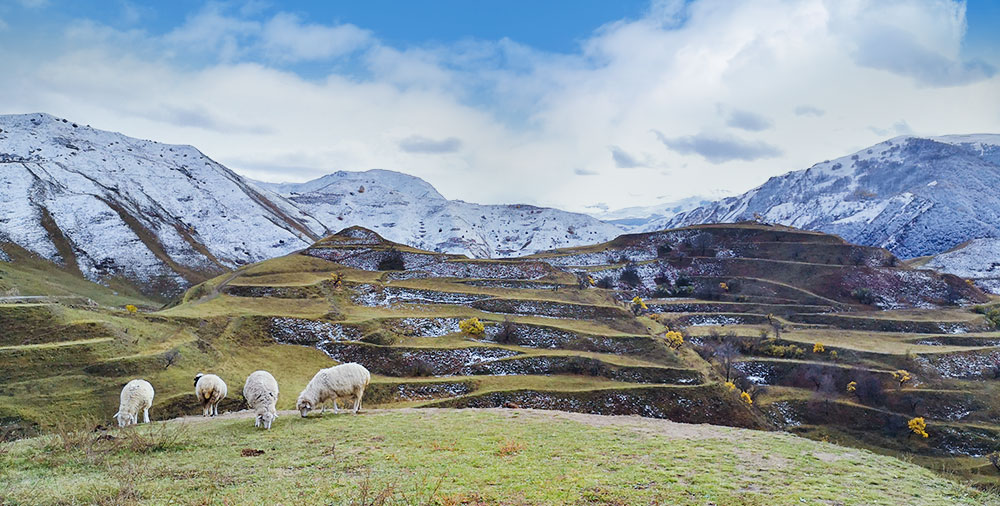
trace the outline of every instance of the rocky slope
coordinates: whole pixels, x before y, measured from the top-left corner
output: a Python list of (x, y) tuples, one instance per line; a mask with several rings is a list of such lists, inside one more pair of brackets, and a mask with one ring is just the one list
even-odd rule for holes
[[(930, 138), (898, 137), (844, 157), (819, 163), (807, 169), (772, 178), (762, 185), (740, 196), (724, 199), (710, 205), (646, 224), (642, 230), (656, 230), (692, 224), (757, 220), (836, 234), (853, 243), (886, 248), (902, 258), (939, 254), (972, 239), (1000, 237), (1000, 193), (995, 189), (1000, 177), (1000, 135), (961, 135)], [(999, 261), (999, 257), (990, 257), (985, 265)]]
[(307, 246), (322, 234), (324, 226), (270, 191), (256, 187), (192, 147), (169, 145), (102, 131), (44, 114), (0, 116), (0, 250), (9, 258), (14, 251), (22, 249), (59, 263), (93, 281), (123, 278), (136, 281), (152, 293), (166, 295), (238, 265), (266, 259)]

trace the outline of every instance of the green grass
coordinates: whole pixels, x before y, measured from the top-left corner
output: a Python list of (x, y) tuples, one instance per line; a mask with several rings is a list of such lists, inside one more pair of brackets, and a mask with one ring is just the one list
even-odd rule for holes
[[(13, 504), (91, 503), (304, 504), (756, 504), (1000, 504), (996, 496), (974, 490), (897, 459), (782, 434), (626, 418), (607, 418), (532, 411), (405, 410), (301, 419), (292, 415), (280, 417), (271, 431), (254, 430), (250, 418), (153, 425), (112, 431), (98, 442), (99, 432), (64, 436), (50, 436), (0, 445), (0, 495)], [(259, 456), (242, 456), (244, 449), (264, 451)], [(385, 503), (370, 500), (381, 494)]]

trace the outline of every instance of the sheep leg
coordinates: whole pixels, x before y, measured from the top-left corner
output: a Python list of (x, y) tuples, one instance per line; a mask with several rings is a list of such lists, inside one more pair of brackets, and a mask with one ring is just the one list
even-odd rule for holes
[(359, 388), (356, 393), (353, 411), (354, 414), (357, 414), (360, 409), (364, 390), (363, 388)]
[(143, 417), (143, 423), (150, 423), (149, 415), (148, 414), (148, 409), (150, 408), (146, 407), (148, 408), (144, 408)]
[(339, 409), (336, 398), (333, 399), (334, 412), (335, 414), (339, 414)]

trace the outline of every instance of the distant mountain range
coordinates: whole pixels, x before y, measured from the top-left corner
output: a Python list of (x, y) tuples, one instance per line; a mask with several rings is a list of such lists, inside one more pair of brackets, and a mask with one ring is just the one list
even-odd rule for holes
[(590, 244), (610, 240), (623, 232), (620, 228), (587, 215), (525, 205), (482, 205), (444, 198), (430, 184), (419, 178), (397, 172), (382, 170), (370, 170), (363, 172), (337, 172), (302, 184), (257, 184), (283, 196), (293, 205), (312, 216), (332, 231), (355, 225), (366, 227), (393, 241), (432, 251), (463, 254), (479, 258), (491, 258), (517, 256), (565, 246)]
[(300, 250), (322, 237), (354, 225), (370, 228), (389, 240), (429, 250), (486, 258), (518, 256), (552, 249), (605, 242), (625, 232), (643, 232), (703, 223), (757, 220), (836, 234), (853, 243), (883, 247), (904, 258), (935, 256), (920, 261), (928, 267), (978, 279), (983, 287), (1000, 292), (1000, 135), (950, 136), (932, 138), (898, 137), (844, 157), (774, 178), (745, 194), (712, 202), (699, 196), (668, 204), (606, 212), (597, 217), (525, 205), (483, 205), (447, 199), (418, 177), (390, 171), (336, 172), (305, 183), (272, 184), (245, 179), (190, 146), (168, 145), (95, 129), (45, 114), (0, 115), (0, 262), (30, 253), (51, 260), (94, 281), (130, 280), (152, 295), (170, 296), (191, 285), (235, 267)]
[(395, 241), (438, 251), (484, 257), (520, 255), (563, 246), (579, 245), (610, 240), (622, 230), (586, 215), (524, 205), (487, 206), (447, 200), (421, 179), (390, 171), (340, 172), (306, 183), (278, 185), (257, 183), (238, 175), (190, 146), (169, 145), (96, 129), (45, 114), (0, 115), (0, 261), (31, 253), (55, 262), (94, 281), (131, 280), (151, 295), (171, 296), (186, 287), (243, 264), (275, 257), (306, 247), (319, 238), (352, 225), (364, 225)]

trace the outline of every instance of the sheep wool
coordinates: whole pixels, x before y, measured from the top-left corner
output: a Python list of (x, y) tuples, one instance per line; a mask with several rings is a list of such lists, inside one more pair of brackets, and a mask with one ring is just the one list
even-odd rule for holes
[(364, 391), (369, 383), (371, 376), (368, 370), (360, 364), (354, 363), (347, 363), (318, 371), (299, 396), (296, 405), (302, 417), (304, 417), (317, 406), (332, 400), (335, 412), (340, 412), (336, 402), (338, 398), (354, 400), (353, 410), (355, 414), (359, 411)]
[(141, 379), (134, 379), (127, 383), (123, 388), (120, 395), (120, 406), (118, 411), (114, 416), (120, 427), (138, 423), (138, 414), (141, 410), (143, 414), (143, 423), (150, 423), (148, 411), (151, 407), (154, 395), (154, 390), (152, 386), (148, 381)]
[(195, 394), (203, 410), (203, 415), (205, 417), (218, 415), (218, 405), (226, 396), (228, 392), (226, 383), (218, 376), (213, 374), (204, 374), (200, 373), (194, 377), (195, 385)]
[(263, 427), (269, 430), (273, 422), (277, 417), (276, 402), (279, 394), (278, 385), (275, 379), (268, 371), (258, 370), (248, 376), (243, 389), (243, 395), (250, 408), (255, 414), (255, 427)]

